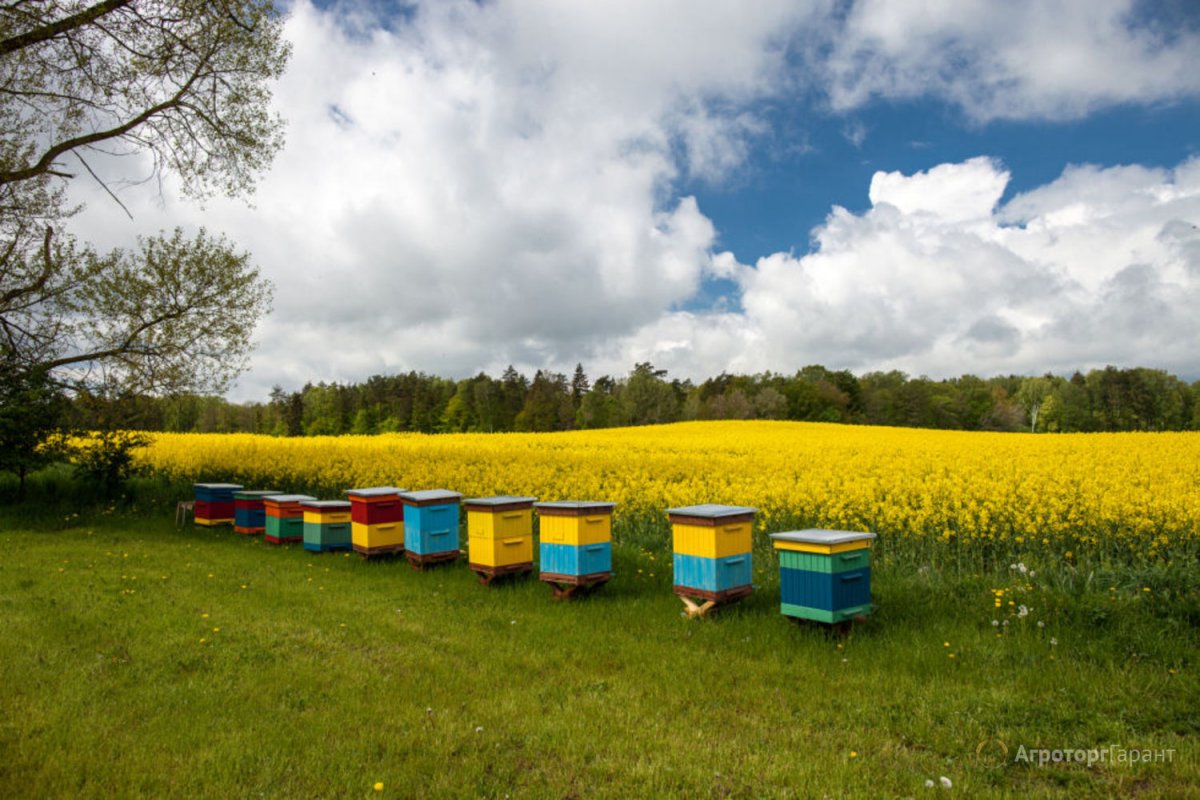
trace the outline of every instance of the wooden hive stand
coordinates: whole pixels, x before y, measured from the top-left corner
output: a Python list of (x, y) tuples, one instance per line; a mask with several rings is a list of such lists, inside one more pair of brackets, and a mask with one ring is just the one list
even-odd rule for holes
[(689, 619), (706, 617), (710, 612), (722, 606), (734, 603), (752, 594), (752, 586), (743, 586), (719, 592), (710, 592), (689, 587), (675, 586), (675, 593), (681, 600)]
[(469, 567), (476, 575), (483, 586), (489, 586), (497, 579), (511, 576), (516, 577), (531, 574), (533, 570), (533, 564), (518, 564), (499, 566), (490, 566), (471, 563)]
[(548, 573), (542, 573), (539, 579), (551, 587), (554, 599), (559, 600), (568, 600), (588, 594), (594, 589), (608, 582), (612, 576), (612, 572), (603, 572), (584, 576)]
[(443, 563), (450, 563), (455, 561), (460, 557), (460, 552), (456, 551), (450, 552), (443, 552), (423, 555), (406, 549), (404, 554), (412, 568), (417, 571), (422, 571), (427, 567)]

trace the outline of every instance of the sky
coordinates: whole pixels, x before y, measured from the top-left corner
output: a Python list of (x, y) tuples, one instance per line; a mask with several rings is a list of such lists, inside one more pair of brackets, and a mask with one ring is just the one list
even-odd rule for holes
[(1200, 377), (1200, 8), (1193, 0), (929, 0), (925, 2), (713, 0), (427, 0), (411, 3), (293, 1), (285, 27), (294, 54), (273, 100), (287, 122), (287, 143), (250, 199), (185, 200), (170, 180), (121, 190), (132, 219), (94, 184), (72, 187), (86, 208), (74, 221), (76, 234), (101, 246), (128, 246), (136, 236), (180, 225), (223, 233), (246, 251), (275, 286), (274, 310), (256, 330), (257, 349), (230, 399), (264, 401), (270, 389), (418, 370), (454, 378), (515, 367), (619, 375), (647, 360), (673, 377), (699, 380), (722, 373), (791, 372), (813, 363), (860, 373), (894, 369), (925, 376), (1069, 373), (1109, 365), (1163, 368), (1192, 381)]

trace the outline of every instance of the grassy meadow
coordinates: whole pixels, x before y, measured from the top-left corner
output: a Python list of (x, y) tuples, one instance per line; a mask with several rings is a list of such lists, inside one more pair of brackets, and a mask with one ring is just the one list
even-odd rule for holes
[[(654, 797), (1195, 796), (1200, 789), (1200, 684), (1196, 672), (1200, 587), (1194, 558), (1079, 568), (1049, 559), (982, 572), (942, 569), (882, 550), (871, 577), (878, 612), (844, 637), (779, 615), (777, 562), (768, 547), (755, 545), (755, 595), (705, 620), (686, 620), (671, 590), (670, 538), (664, 521), (619, 520), (614, 533), (614, 580), (588, 599), (557, 603), (536, 579), (481, 587), (463, 564), (416, 573), (405, 563), (278, 547), (222, 529), (175, 528), (172, 499), (180, 484), (142, 480), (132, 505), (74, 505), (66, 486), (43, 487), (43, 500), (0, 508), (0, 797)], [(1020, 749), (1107, 749), (1112, 745), (1140, 760), (1087, 764), (1017, 760)]]

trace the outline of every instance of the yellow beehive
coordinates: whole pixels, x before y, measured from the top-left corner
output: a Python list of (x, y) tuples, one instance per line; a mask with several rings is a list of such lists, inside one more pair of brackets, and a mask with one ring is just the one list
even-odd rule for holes
[(752, 524), (750, 520), (724, 523), (718, 522), (714, 525), (702, 525), (683, 523), (674, 523), (672, 527), (673, 533), (673, 551), (678, 554), (709, 558), (724, 558), (750, 552), (752, 548)]
[(356, 550), (372, 552), (380, 548), (396, 548), (403, 549), (404, 543), (404, 523), (400, 522), (394, 522), (369, 524), (357, 522), (351, 524), (353, 545)]
[(465, 500), (463, 504), (467, 512), (468, 534), (468, 556), (471, 569), (476, 572), (485, 583), (500, 575), (528, 572), (533, 570), (533, 549), (532, 506), (536, 498), (529, 497), (498, 496)]
[(472, 500), (466, 502), (469, 537), (496, 539), (532, 535), (532, 507), (522, 509), (517, 508), (501, 511), (479, 510), (471, 505)]
[(605, 543), (611, 541), (612, 503), (601, 503), (593, 507), (584, 507), (580, 513), (568, 516), (560, 515), (555, 503), (542, 503), (538, 505), (540, 523), (540, 538), (543, 543), (576, 546)]
[(350, 511), (337, 511), (317, 510), (305, 508), (303, 516), (304, 522), (314, 524), (323, 524), (346, 523), (351, 522), (352, 518)]
[(471, 565), (490, 567), (506, 567), (525, 564), (532, 564), (533, 557), (532, 542), (532, 535), (503, 538), (496, 538), (469, 536), (469, 558)]

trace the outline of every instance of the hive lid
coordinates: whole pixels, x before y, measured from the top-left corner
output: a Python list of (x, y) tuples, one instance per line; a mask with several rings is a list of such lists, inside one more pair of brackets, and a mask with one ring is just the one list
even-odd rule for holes
[(402, 499), (418, 503), (426, 503), (438, 501), (443, 501), (447, 502), (456, 501), (463, 497), (461, 493), (451, 491), (443, 489), (429, 489), (431, 490), (408, 491), (399, 493)]
[(824, 545), (834, 545), (874, 539), (878, 536), (872, 532), (860, 532), (820, 529), (804, 529), (806, 530), (780, 532), (770, 534), (770, 538), (779, 541)]
[(283, 493), (276, 490), (240, 490), (234, 492), (235, 499), (259, 499), (271, 496), (276, 496)]
[(349, 501), (341, 500), (307, 500), (300, 503), (302, 507), (324, 510), (337, 510), (348, 509), (352, 506)]
[(233, 491), (240, 490), (244, 487), (240, 484), (220, 483), (196, 483), (193, 488), (201, 488), (213, 490), (229, 490)]
[(467, 505), (482, 506), (501, 506), (523, 504), (521, 505), (531, 504), (538, 499), (535, 497), (513, 496), (492, 496), (494, 497), (473, 498), (462, 501)]
[(574, 510), (592, 509), (601, 510), (612, 510), (616, 504), (615, 502), (598, 501), (550, 501), (535, 503), (535, 508), (541, 509)]
[(300, 494), (276, 494), (264, 498), (264, 500), (279, 503), (309, 501), (316, 501), (317, 497)]
[(716, 504), (702, 504), (668, 509), (667, 514), (709, 519), (717, 519), (732, 516), (738, 516), (757, 513), (757, 508), (751, 507), (731, 506)]
[(359, 497), (368, 498), (398, 495), (406, 491), (404, 488), (385, 486), (383, 487), (374, 487), (355, 489), (347, 489), (344, 493), (351, 497)]

